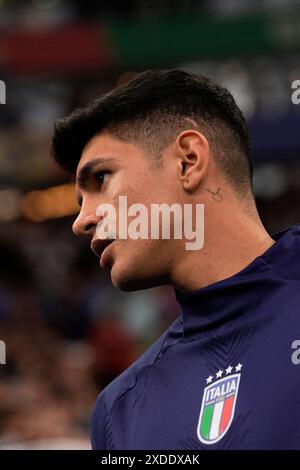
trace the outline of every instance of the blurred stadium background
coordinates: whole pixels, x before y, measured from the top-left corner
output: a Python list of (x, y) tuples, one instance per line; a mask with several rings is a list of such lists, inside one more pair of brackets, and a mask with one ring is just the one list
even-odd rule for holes
[(69, 177), (52, 162), (48, 150), (54, 120), (147, 68), (176, 66), (205, 74), (226, 85), (232, 92), (248, 119), (252, 136), (252, 149), (256, 172), (254, 184), (258, 207), (265, 225), (271, 233), (300, 222), (300, 107), (291, 103), (291, 82), (300, 78), (300, 4), (295, 0), (137, 0), (108, 2), (45, 0), (19, 1), (0, 0), (0, 79), (6, 83), (6, 103), (0, 106), (0, 338), (6, 342), (7, 364), (0, 366), (0, 448), (89, 448), (89, 424), (91, 409), (98, 392), (147, 348), (179, 314), (171, 289), (161, 288), (128, 294), (115, 292), (85, 243), (71, 234), (71, 224), (78, 209)]

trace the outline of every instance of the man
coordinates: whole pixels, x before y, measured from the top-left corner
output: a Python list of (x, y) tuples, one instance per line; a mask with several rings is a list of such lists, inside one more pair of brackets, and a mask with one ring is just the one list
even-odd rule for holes
[[(270, 237), (259, 218), (252, 191), (252, 168), (247, 127), (241, 112), (228, 91), (202, 76), (178, 70), (153, 70), (144, 73), (56, 123), (52, 146), (54, 157), (63, 167), (76, 174), (76, 187), (81, 210), (73, 226), (75, 234), (90, 236), (92, 249), (100, 258), (100, 265), (109, 271), (114, 287), (127, 291), (165, 284), (172, 285), (183, 313), (144, 354), (100, 393), (93, 412), (92, 447), (97, 449), (300, 449), (300, 370), (297, 366), (297, 340), (300, 336), (300, 228), (295, 226)], [(104, 204), (118, 207), (120, 196), (127, 196), (128, 205), (143, 203), (149, 211), (153, 204), (205, 205), (204, 243), (200, 250), (187, 250), (185, 237), (154, 238), (117, 237), (102, 241), (98, 229), (105, 223), (111, 225), (109, 212), (99, 210)]]

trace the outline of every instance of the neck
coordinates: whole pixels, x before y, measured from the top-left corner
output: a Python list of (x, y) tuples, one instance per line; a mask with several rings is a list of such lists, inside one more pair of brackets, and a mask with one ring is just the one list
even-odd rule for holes
[(204, 231), (204, 245), (202, 249), (193, 251), (186, 250), (183, 246), (178, 255), (171, 274), (171, 285), (182, 292), (191, 292), (232, 276), (242, 270), (248, 265), (257, 257), (261, 255), (275, 243), (263, 226), (258, 215), (247, 215), (241, 208), (233, 207), (225, 215), (221, 214), (219, 210), (214, 212), (214, 216), (208, 220), (208, 215), (211, 215), (212, 209), (205, 209), (208, 214), (205, 218)]

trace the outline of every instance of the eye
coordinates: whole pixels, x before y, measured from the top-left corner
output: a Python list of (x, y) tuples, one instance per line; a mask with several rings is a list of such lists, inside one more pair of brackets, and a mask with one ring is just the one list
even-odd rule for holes
[(102, 186), (106, 178), (106, 177), (109, 173), (107, 171), (101, 170), (103, 171), (99, 171), (94, 174), (94, 177), (96, 184)]

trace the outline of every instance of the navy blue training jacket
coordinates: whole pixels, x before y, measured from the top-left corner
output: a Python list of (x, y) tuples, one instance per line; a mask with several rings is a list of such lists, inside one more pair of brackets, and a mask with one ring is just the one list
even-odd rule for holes
[(93, 411), (91, 440), (93, 449), (106, 450), (137, 450), (272, 449), (300, 449), (300, 288), (300, 225), (296, 225), (272, 236), (276, 243), (237, 274), (189, 294), (181, 294), (175, 290), (176, 297), (181, 306), (182, 313), (150, 348), (100, 393)]

